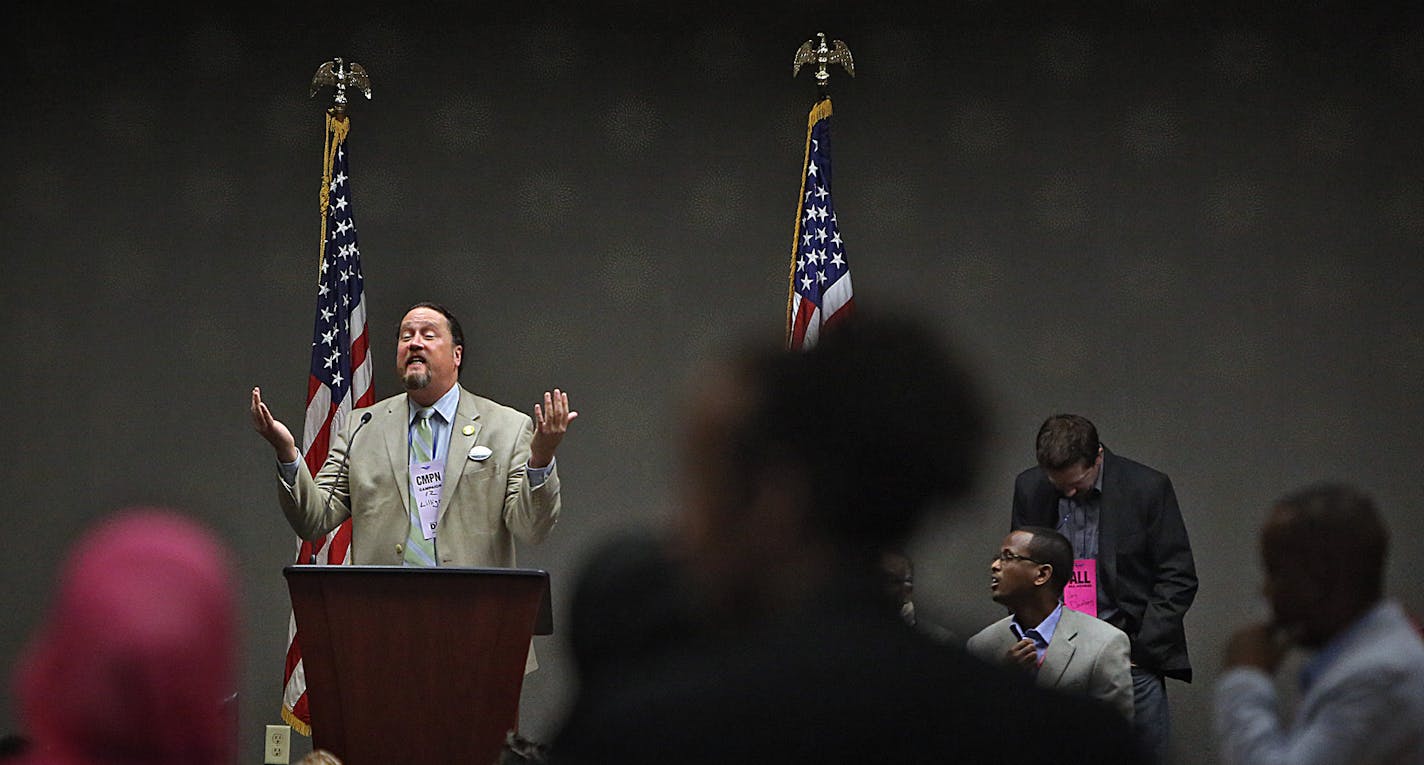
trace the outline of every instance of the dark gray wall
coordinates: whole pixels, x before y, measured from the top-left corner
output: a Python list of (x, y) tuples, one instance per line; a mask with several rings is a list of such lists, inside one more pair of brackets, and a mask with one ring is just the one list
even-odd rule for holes
[[(339, 54), (368, 67), (377, 97), (353, 108), (352, 171), (381, 396), (392, 393), (393, 326), (406, 304), (429, 297), (455, 305), (467, 324), (467, 385), (523, 409), (547, 386), (569, 389), (582, 415), (560, 455), (566, 513), (552, 539), (520, 560), (552, 571), (560, 608), (584, 551), (612, 528), (664, 522), (676, 499), (669, 449), (681, 387), (708, 353), (747, 330), (778, 334), (810, 83), (788, 77), (795, 46), (820, 29), (849, 42), (860, 76), (836, 76), (836, 197), (860, 303), (916, 307), (958, 337), (994, 394), (997, 421), (982, 488), (956, 519), (931, 526), (916, 542), (921, 610), (966, 633), (997, 616), (982, 587), (987, 556), (1006, 527), (1011, 475), (1032, 460), (1031, 436), (1044, 415), (1066, 409), (1093, 417), (1109, 445), (1173, 475), (1197, 552), (1202, 591), (1187, 621), (1199, 682), (1172, 685), (1179, 761), (1200, 761), (1221, 645), (1232, 626), (1261, 614), (1253, 530), (1274, 495), (1320, 477), (1351, 479), (1376, 494), (1394, 528), (1393, 582), (1420, 564), (1424, 275), (1424, 31), (1414, 13), (1306, 1), (1278, 14), (1145, 0), (1094, 15), (991, 1), (824, 10), (818, 4), (673, 6), (629, 1), (586, 8), (545, 4), (526, 11), (426, 5), (392, 11), (355, 3), (328, 21), (297, 4), (234, 12), (20, 9), (4, 31), (0, 313), (10, 339), (0, 392), (19, 407), (3, 421), (5, 511), (0, 666), (6, 674), (42, 612), (61, 553), (95, 518), (131, 502), (176, 505), (212, 524), (240, 555), (244, 602), (243, 749), (251, 762), (277, 712), (288, 606), (280, 572), (295, 544), (275, 505), (270, 454), (245, 422), (246, 391), (260, 383), (279, 417), (300, 422), (314, 297), (322, 99), (306, 98), (315, 66)], [(569, 659), (559, 639), (546, 639), (523, 706), (527, 734), (547, 736), (571, 688)], [(8, 699), (0, 705), (0, 731), (17, 727)]]

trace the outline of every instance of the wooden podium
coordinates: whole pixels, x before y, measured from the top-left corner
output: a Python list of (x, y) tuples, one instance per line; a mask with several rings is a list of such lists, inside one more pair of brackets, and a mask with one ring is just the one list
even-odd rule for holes
[(327, 749), (348, 765), (472, 763), (476, 765), (495, 764), (507, 731), (515, 729), (526, 660), (532, 635), (552, 633), (548, 572), (531, 569), (431, 568), (290, 565), (284, 568), (299, 634), (306, 679), (314, 748)]

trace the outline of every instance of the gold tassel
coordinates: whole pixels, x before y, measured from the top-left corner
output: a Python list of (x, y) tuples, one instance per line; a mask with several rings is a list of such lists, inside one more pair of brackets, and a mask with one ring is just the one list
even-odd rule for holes
[(325, 144), (323, 156), (324, 160), (320, 201), (321, 225), (318, 256), (318, 276), (320, 280), (320, 267), (325, 254), (327, 233), (327, 216), (329, 208), (330, 188), (332, 181), (332, 173), (337, 149), (345, 140), (349, 131), (349, 120), (345, 117), (336, 117), (330, 109), (326, 114)]

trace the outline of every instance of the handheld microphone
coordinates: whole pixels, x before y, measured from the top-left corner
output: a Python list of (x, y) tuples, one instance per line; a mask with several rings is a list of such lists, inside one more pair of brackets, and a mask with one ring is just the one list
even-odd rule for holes
[[(352, 432), (336, 476), (331, 486), (329, 487), (324, 505), (324, 515), (329, 512), (335, 489), (345, 473), (353, 444), (358, 433), (373, 418), (370, 411), (363, 413), (357, 426)], [(309, 563), (313, 565), (316, 561), (316, 552), (314, 549)]]

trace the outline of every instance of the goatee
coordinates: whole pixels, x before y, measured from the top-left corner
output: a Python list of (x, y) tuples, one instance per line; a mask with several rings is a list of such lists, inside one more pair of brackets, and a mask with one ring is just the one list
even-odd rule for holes
[(406, 391), (415, 391), (420, 390), (428, 386), (431, 381), (431, 376), (428, 372), (418, 371), (406, 372), (402, 379), (403, 385)]

